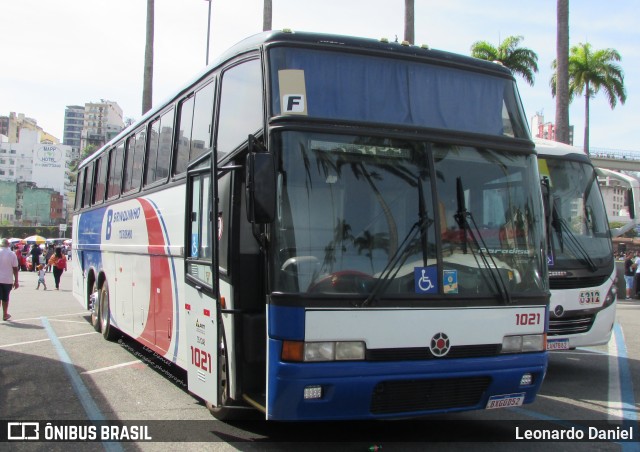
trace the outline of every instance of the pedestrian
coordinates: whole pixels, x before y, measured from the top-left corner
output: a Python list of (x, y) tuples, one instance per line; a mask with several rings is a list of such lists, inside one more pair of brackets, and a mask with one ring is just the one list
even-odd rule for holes
[(12, 316), (8, 313), (10, 290), (19, 288), (18, 273), (18, 261), (15, 253), (10, 250), (10, 242), (5, 238), (2, 239), (0, 239), (0, 300), (2, 304), (3, 318), (4, 321), (9, 320)]
[(640, 296), (640, 252), (636, 252), (635, 254), (635, 258), (633, 258), (633, 261), (636, 266), (636, 268), (634, 278), (634, 289), (635, 287), (634, 293), (636, 298)]
[(26, 269), (26, 262), (21, 250), (19, 246), (15, 246), (15, 254), (17, 258), (19, 270), (21, 271), (25, 271)]
[(636, 270), (636, 265), (633, 258), (633, 252), (629, 251), (626, 255), (624, 265), (624, 276), (626, 288), (626, 300), (630, 300), (632, 292), (634, 285), (634, 278)]
[(55, 289), (59, 290), (60, 279), (62, 274), (67, 268), (67, 262), (66, 258), (62, 253), (61, 247), (56, 247), (55, 253), (51, 258), (49, 262), (52, 264), (55, 285)]
[(38, 272), (38, 284), (36, 288), (37, 290), (39, 289), (41, 284), (44, 286), (44, 290), (47, 290), (45, 279), (46, 272), (43, 264), (39, 264), (37, 268)]
[(32, 272), (36, 272), (36, 268), (37, 266), (40, 262), (40, 257), (42, 253), (42, 251), (38, 245), (37, 244), (33, 244), (33, 245), (30, 252), (32, 258), (31, 263), (31, 270)]
[(53, 271), (52, 270), (52, 266), (49, 262), (51, 258), (54, 254), (54, 246), (55, 245), (51, 244), (48, 247), (47, 252), (45, 258), (46, 271), (49, 272)]

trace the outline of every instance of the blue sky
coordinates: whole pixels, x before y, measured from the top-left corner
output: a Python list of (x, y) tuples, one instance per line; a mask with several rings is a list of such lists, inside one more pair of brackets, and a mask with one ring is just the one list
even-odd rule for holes
[[(33, 118), (47, 131), (61, 139), (65, 106), (107, 99), (118, 102), (126, 117), (139, 118), (141, 111), (141, 102), (146, 4), (146, 0), (0, 0), (3, 42), (0, 69), (0, 116), (13, 111)], [(551, 62), (555, 58), (556, 20), (556, 1), (472, 0), (415, 0), (415, 43), (457, 53), (469, 54), (471, 44), (478, 39), (496, 44), (509, 35), (523, 35), (522, 45), (538, 53), (539, 72), (532, 88), (518, 77), (518, 83), (527, 117), (542, 111), (547, 122), (555, 120), (555, 102), (550, 93)], [(640, 117), (640, 34), (636, 1), (630, 0), (607, 2), (596, 0), (570, 0), (570, 45), (588, 41), (595, 49), (614, 48), (621, 54), (628, 102), (611, 110), (603, 92), (591, 101), (590, 147), (640, 150), (637, 128)], [(192, 78), (205, 66), (208, 5), (207, 0), (155, 0), (154, 102), (163, 100)], [(404, 0), (273, 0), (273, 28), (335, 33), (376, 38), (403, 39)], [(210, 60), (244, 37), (262, 31), (262, 0), (212, 0)], [(582, 146), (584, 123), (584, 97), (577, 97), (570, 106), (570, 121), (575, 127), (575, 145)]]

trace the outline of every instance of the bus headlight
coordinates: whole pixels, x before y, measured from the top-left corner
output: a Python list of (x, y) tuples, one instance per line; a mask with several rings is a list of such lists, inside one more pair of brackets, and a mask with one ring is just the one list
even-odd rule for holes
[(505, 336), (503, 340), (501, 353), (511, 353), (534, 352), (544, 351), (546, 348), (546, 334), (536, 334), (534, 335), (527, 335)]
[(603, 307), (607, 307), (611, 305), (616, 300), (617, 294), (617, 283), (616, 285), (617, 277), (614, 281), (614, 283), (610, 288), (604, 300)]
[(283, 361), (306, 362), (321, 362), (334, 361), (361, 360), (365, 360), (365, 344), (361, 341), (339, 341), (311, 342), (283, 341), (282, 358)]

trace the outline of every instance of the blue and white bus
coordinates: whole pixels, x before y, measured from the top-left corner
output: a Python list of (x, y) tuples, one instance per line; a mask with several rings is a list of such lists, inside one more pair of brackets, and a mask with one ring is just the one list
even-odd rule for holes
[(508, 70), (492, 63), (405, 44), (342, 36), (283, 31), (260, 34), (240, 42), (188, 84), (88, 158), (80, 165), (74, 220), (74, 294), (91, 313), (95, 328), (111, 340), (119, 329), (187, 371), (189, 391), (205, 401), (212, 413), (223, 420), (256, 408), (269, 420), (326, 420), (410, 417), (434, 413), (516, 406), (534, 401), (547, 368), (546, 329), (549, 294), (544, 235), (545, 222), (536, 156), (514, 79)]
[(548, 187), (549, 204), (548, 249), (548, 262), (551, 294), (547, 348), (551, 350), (564, 350), (584, 346), (602, 345), (609, 341), (615, 320), (617, 292), (617, 280), (610, 229), (605, 206), (599, 187), (596, 170), (587, 155), (579, 148), (548, 140), (535, 139), (540, 176)]

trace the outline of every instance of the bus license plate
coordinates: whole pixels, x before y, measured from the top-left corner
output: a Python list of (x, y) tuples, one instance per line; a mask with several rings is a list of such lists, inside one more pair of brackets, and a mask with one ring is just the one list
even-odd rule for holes
[(494, 409), (521, 406), (524, 404), (525, 393), (516, 393), (514, 394), (510, 394), (494, 396), (490, 397), (486, 406), (486, 409)]
[(559, 339), (555, 340), (548, 340), (547, 343), (547, 349), (548, 351), (559, 350), (568, 350), (569, 348), (569, 340), (567, 339)]

